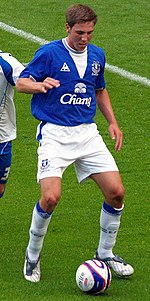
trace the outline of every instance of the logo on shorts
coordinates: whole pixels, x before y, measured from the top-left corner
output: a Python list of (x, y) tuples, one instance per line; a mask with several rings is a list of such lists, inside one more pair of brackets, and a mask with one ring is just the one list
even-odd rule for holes
[(44, 159), (43, 161), (42, 159), (42, 168), (44, 169), (48, 167), (49, 166), (48, 161), (48, 159)]

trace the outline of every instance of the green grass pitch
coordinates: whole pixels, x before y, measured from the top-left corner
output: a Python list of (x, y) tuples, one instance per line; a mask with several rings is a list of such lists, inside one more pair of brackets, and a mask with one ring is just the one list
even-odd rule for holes
[[(30, 113), (30, 95), (19, 94), (15, 92), (15, 101), (17, 113), (18, 136), (13, 145), (13, 160), (11, 171), (5, 195), (0, 203), (0, 214), (1, 218), (0, 229), (0, 301), (89, 301), (95, 298), (84, 294), (77, 288), (75, 281), (75, 273), (77, 268), (84, 260), (92, 258), (99, 240), (99, 212), (104, 198), (91, 180), (82, 186), (78, 185), (73, 166), (70, 166), (64, 174), (62, 185), (63, 189), (61, 200), (53, 216), (44, 244), (41, 261), (42, 277), (41, 282), (36, 284), (25, 281), (22, 273), (25, 251), (28, 240), (28, 233), (33, 206), (38, 199), (40, 191), (36, 181), (37, 157), (36, 153), (37, 145), (35, 138), (37, 122)], [(114, 251), (130, 262), (135, 267), (135, 274), (129, 279), (119, 279), (114, 276), (110, 287), (102, 296), (95, 297), (97, 300), (110, 301), (149, 301), (149, 277), (150, 273), (149, 260), (149, 225), (150, 191), (150, 89), (144, 85), (117, 75), (106, 70), (106, 82), (116, 116), (124, 135), (123, 150), (119, 153), (115, 153), (113, 144), (108, 133), (108, 127), (101, 114), (97, 112), (96, 121), (105, 141), (118, 163), (126, 190), (125, 206), (116, 246)], [(143, 77), (149, 78), (150, 70), (150, 45), (149, 41), (150, 23), (150, 2), (146, 0), (133, 0), (71, 1), (39, 0), (35, 1), (7, 0), (1, 0), (0, 21), (17, 28), (33, 34), (46, 40), (58, 39), (65, 36), (65, 21), (64, 14), (67, 7), (73, 3), (82, 3), (91, 5), (100, 17), (95, 29), (93, 42), (105, 50), (107, 62)], [(10, 52), (22, 62), (29, 62), (39, 45), (11, 33), (6, 32), (0, 29), (0, 49)]]

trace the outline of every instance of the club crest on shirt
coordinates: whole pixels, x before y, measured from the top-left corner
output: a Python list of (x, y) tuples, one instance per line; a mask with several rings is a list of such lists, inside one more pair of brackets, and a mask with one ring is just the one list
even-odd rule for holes
[(100, 71), (100, 63), (98, 61), (94, 61), (92, 64), (92, 75), (97, 76), (98, 76), (98, 75)]

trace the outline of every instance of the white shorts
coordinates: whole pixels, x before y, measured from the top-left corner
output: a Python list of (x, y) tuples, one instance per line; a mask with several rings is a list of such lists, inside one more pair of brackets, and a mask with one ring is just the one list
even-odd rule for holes
[(37, 129), (37, 136), (40, 133), (41, 138), (38, 149), (38, 164), (37, 181), (44, 178), (51, 177), (58, 177), (62, 178), (63, 173), (70, 164), (74, 163), (77, 178), (80, 183), (88, 178), (92, 174), (110, 171), (118, 171), (118, 168), (113, 157), (106, 146), (103, 140), (98, 131), (95, 123), (69, 127), (46, 123), (42, 128), (40, 124)]

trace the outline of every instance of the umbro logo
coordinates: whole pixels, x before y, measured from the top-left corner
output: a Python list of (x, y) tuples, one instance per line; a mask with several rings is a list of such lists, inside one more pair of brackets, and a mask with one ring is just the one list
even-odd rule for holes
[(60, 71), (70, 72), (70, 70), (66, 62), (65, 62), (62, 67)]

